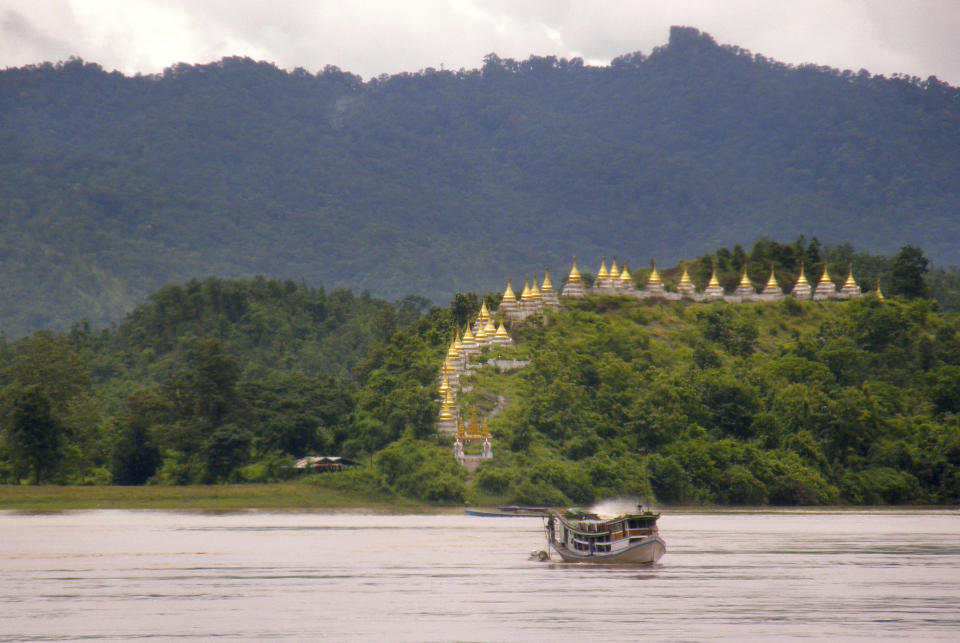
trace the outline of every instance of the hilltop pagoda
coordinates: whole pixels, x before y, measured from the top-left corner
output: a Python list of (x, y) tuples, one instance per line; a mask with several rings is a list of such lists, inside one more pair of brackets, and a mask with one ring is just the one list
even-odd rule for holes
[(756, 290), (748, 276), (746, 263), (743, 268), (741, 279), (735, 292), (736, 295), (744, 299), (748, 299), (753, 298), (756, 294)]
[(511, 285), (511, 279), (508, 278), (507, 288), (505, 290), (499, 306), (499, 314), (509, 318), (513, 318), (519, 314), (519, 307), (517, 299)]
[(586, 294), (582, 279), (577, 267), (577, 260), (574, 254), (572, 266), (562, 293), (563, 297), (584, 297)]
[(696, 294), (695, 286), (689, 276), (686, 265), (684, 264), (681, 277), (677, 287), (677, 292), (685, 296), (692, 297)]
[(627, 267), (625, 262), (619, 277), (620, 283), (620, 289), (626, 291), (635, 291), (636, 288), (631, 275)]
[(837, 290), (835, 285), (828, 274), (828, 266), (826, 261), (824, 261), (824, 268), (822, 276), (814, 289), (812, 298), (816, 301), (821, 301), (831, 299), (835, 299), (837, 294)]
[(702, 293), (702, 297), (704, 301), (709, 301), (722, 299), (724, 296), (724, 291), (718, 280), (716, 270), (716, 264), (714, 263), (711, 276), (707, 286)]
[(764, 299), (773, 300), (782, 299), (783, 293), (778, 284), (775, 275), (774, 265), (772, 264), (769, 278), (761, 294)]
[(850, 264), (847, 278), (839, 293), (840, 297), (844, 299), (851, 299), (860, 297), (862, 293), (861, 289), (854, 279), (852, 273), (852, 264)]
[(540, 288), (542, 305), (546, 306), (555, 307), (559, 306), (557, 295), (552, 286), (549, 276), (548, 268), (545, 267), (544, 278)]
[(656, 266), (656, 259), (651, 260), (652, 269), (643, 292), (649, 295), (658, 295), (662, 296), (665, 292), (665, 288), (661, 280), (659, 272)]
[(793, 297), (800, 299), (811, 299), (812, 290), (804, 272), (804, 265), (801, 263), (800, 273), (796, 283), (792, 290)]

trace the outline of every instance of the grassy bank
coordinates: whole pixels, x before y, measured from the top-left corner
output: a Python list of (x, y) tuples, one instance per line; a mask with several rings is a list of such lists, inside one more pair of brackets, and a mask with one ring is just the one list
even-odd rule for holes
[(28, 511), (32, 512), (94, 509), (230, 510), (261, 509), (338, 509), (361, 508), (383, 511), (423, 512), (436, 511), (436, 507), (404, 500), (384, 501), (301, 483), (187, 486), (25, 486), (0, 485), (0, 510)]

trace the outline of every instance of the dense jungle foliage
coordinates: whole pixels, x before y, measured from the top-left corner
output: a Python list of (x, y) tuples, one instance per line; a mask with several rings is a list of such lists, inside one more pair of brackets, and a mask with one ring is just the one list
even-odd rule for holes
[(518, 278), (531, 266), (566, 266), (572, 253), (585, 258), (616, 254), (638, 266), (656, 255), (664, 264), (745, 239), (802, 232), (825, 239), (848, 239), (870, 252), (892, 253), (905, 242), (921, 246), (941, 267), (960, 263), (956, 215), (960, 208), (960, 91), (933, 78), (885, 77), (808, 65), (792, 67), (713, 40), (691, 28), (673, 28), (668, 43), (648, 54), (625, 54), (603, 68), (548, 56), (518, 61), (489, 54), (479, 70), (427, 70), (365, 80), (338, 69), (285, 72), (267, 63), (231, 57), (209, 65), (174, 65), (158, 76), (125, 77), (79, 60), (0, 71), (0, 315), (3, 330), (14, 339), (41, 328), (66, 330), (74, 320), (115, 321), (162, 285), (201, 275), (248, 278), (257, 274), (390, 297), (416, 292), (442, 302), (461, 290), (499, 290), (508, 275)]
[[(927, 260), (919, 249), (907, 245), (893, 259), (855, 253), (848, 244), (828, 248), (799, 239), (789, 245), (761, 239), (749, 252), (723, 248), (685, 264), (700, 288), (716, 264), (722, 281), (738, 280), (744, 265), (762, 286), (773, 263), (780, 283), (791, 284), (801, 260), (812, 276), (843, 255), (864, 267), (861, 281), (886, 284), (882, 303), (872, 292), (852, 302), (669, 303), (610, 296), (564, 301), (564, 309), (510, 327), (517, 346), (485, 353), (531, 361), (527, 367), (506, 372), (485, 365), (465, 380), (459, 403), (463, 413), (489, 416), (495, 457), (469, 478), (453, 460), (450, 440), (436, 435), (438, 370), (455, 326), (475, 317), (482, 298), (495, 310), (500, 294), (459, 293), (447, 308), (430, 308), (418, 297), (391, 303), (340, 290), (328, 291), (276, 280), (227, 281), (216, 279), (163, 287), (115, 328), (96, 331), (81, 323), (63, 335), (44, 331), (0, 346), (1, 418), (0, 477), (7, 482), (162, 484), (290, 479), (294, 459), (304, 455), (349, 455), (363, 464), (347, 472), (314, 476), (309, 482), (383, 498), (402, 496), (437, 502), (514, 502), (562, 505), (627, 494), (662, 503), (809, 504), (960, 503), (960, 315), (938, 311), (938, 303), (925, 297)], [(668, 284), (679, 279), (680, 266), (662, 270)], [(647, 269), (633, 272), (636, 283), (645, 283)], [(847, 275), (844, 269), (830, 273), (838, 283)]]

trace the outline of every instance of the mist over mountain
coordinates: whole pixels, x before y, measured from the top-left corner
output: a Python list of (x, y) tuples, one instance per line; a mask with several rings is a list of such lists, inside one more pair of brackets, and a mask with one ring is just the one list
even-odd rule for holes
[(391, 301), (413, 292), (442, 302), (457, 290), (502, 290), (507, 275), (522, 283), (524, 273), (549, 265), (563, 275), (574, 252), (591, 266), (603, 252), (639, 266), (654, 256), (666, 262), (762, 236), (789, 240), (801, 233), (829, 242), (851, 241), (859, 251), (890, 252), (907, 243), (920, 246), (937, 264), (960, 264), (960, 90), (932, 78), (882, 77), (815, 66), (788, 66), (731, 46), (721, 46), (693, 28), (672, 28), (668, 44), (651, 52), (622, 55), (604, 68), (549, 56), (517, 61), (489, 54), (479, 70), (429, 70), (368, 80), (329, 66), (317, 74), (234, 57), (209, 65), (176, 65), (157, 76), (126, 77), (79, 60), (0, 71), (0, 327), (11, 337), (42, 327), (61, 328), (84, 316), (98, 324), (119, 318), (162, 284), (203, 276), (242, 277), (260, 274), (334, 288), (366, 289)]

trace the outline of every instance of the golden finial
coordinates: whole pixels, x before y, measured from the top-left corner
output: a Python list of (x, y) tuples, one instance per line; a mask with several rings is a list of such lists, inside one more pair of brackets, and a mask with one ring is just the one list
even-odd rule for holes
[(470, 324), (467, 324), (464, 332), (461, 344), (462, 346), (466, 346), (475, 345), (475, 337), (471, 331)]
[(439, 392), (441, 396), (441, 399), (445, 399), (445, 393), (450, 390), (449, 382), (446, 373), (443, 373), (442, 379), (439, 388)]
[(882, 302), (884, 299), (884, 297), (880, 287), (880, 283), (878, 279), (876, 291), (876, 296), (878, 300)]
[(742, 276), (740, 282), (740, 286), (752, 287), (752, 284), (747, 274), (747, 268), (745, 263), (743, 270)]
[(779, 287), (774, 273), (774, 266), (775, 265), (771, 264), (770, 276), (766, 285), (765, 289), (775, 288)]
[(577, 268), (576, 254), (573, 257), (573, 261), (571, 270), (568, 276), (568, 282), (581, 282), (581, 276)]
[(495, 338), (501, 339), (508, 338), (509, 336), (506, 330), (502, 319), (501, 319), (498, 327), (495, 333)]
[(831, 281), (828, 272), (828, 266), (826, 260), (824, 262), (824, 268), (823, 273), (819, 281), (820, 284), (830, 283)]
[(481, 437), (488, 438), (490, 434), (489, 431), (487, 418), (484, 418), (481, 429)]
[(459, 333), (455, 333), (454, 338), (454, 346), (459, 354), (463, 352), (463, 347), (462, 342), (459, 336), (458, 337)]
[(502, 302), (510, 303), (511, 302), (516, 302), (516, 296), (512, 288), (511, 284), (511, 280), (509, 277), (507, 287), (502, 298)]
[(476, 437), (480, 435), (480, 425), (476, 417), (476, 409), (472, 407), (471, 412), (470, 419), (467, 425), (466, 433), (468, 437)]
[(543, 282), (541, 285), (541, 292), (545, 294), (553, 292), (552, 285), (549, 278), (548, 268), (545, 267), (545, 272)]
[(466, 436), (466, 434), (462, 420), (463, 419), (458, 419), (457, 437), (462, 441)]
[(656, 265), (656, 260), (655, 259), (651, 260), (652, 270), (648, 279), (648, 284), (657, 284), (661, 283), (660, 277)]
[(685, 262), (683, 265), (683, 272), (678, 285), (684, 286), (688, 286), (693, 285), (691, 280), (688, 274), (687, 268)]
[(809, 284), (805, 276), (804, 269), (804, 265), (801, 261), (801, 267), (800, 274), (796, 283), (796, 286), (807, 285)]
[(604, 279), (610, 277), (605, 264), (605, 255), (602, 256), (601, 266), (597, 274), (597, 280)]
[(490, 318), (490, 315), (486, 305), (485, 299), (484, 298), (479, 314), (478, 319), (485, 321)]
[(719, 281), (718, 281), (716, 273), (716, 264), (714, 261), (713, 265), (712, 274), (707, 287), (712, 288), (720, 287)]
[(448, 421), (453, 419), (450, 409), (445, 402), (441, 404), (439, 419), (442, 421)]
[(486, 323), (485, 327), (483, 329), (487, 338), (493, 338), (496, 332), (496, 328), (492, 319), (493, 318), (489, 318)]
[(477, 329), (475, 336), (476, 343), (479, 345), (485, 344), (489, 339), (485, 330), (483, 324), (480, 324)]
[(608, 276), (612, 279), (616, 279), (619, 275), (619, 269), (617, 265), (616, 259), (616, 255), (614, 255), (610, 270)]
[(632, 278), (626, 264), (625, 262), (619, 278), (621, 282), (626, 283), (632, 282)]
[(852, 262), (849, 266), (848, 276), (844, 284), (843, 288), (855, 288), (857, 285), (852, 275)]
[(447, 352), (447, 358), (452, 361), (459, 359), (459, 351), (457, 350), (455, 342), (451, 340), (451, 343)]
[(538, 286), (537, 281), (536, 275), (534, 273), (533, 280), (531, 291), (531, 300), (538, 301), (542, 299), (541, 292)]
[(531, 298), (531, 293), (529, 285), (529, 276), (525, 276), (525, 285), (521, 295), (521, 301), (529, 301)]
[(454, 373), (455, 371), (450, 362), (449, 356), (446, 356), (441, 371), (445, 376)]
[(445, 405), (452, 410), (455, 404), (455, 399), (452, 388), (448, 388), (445, 395), (443, 403)]

